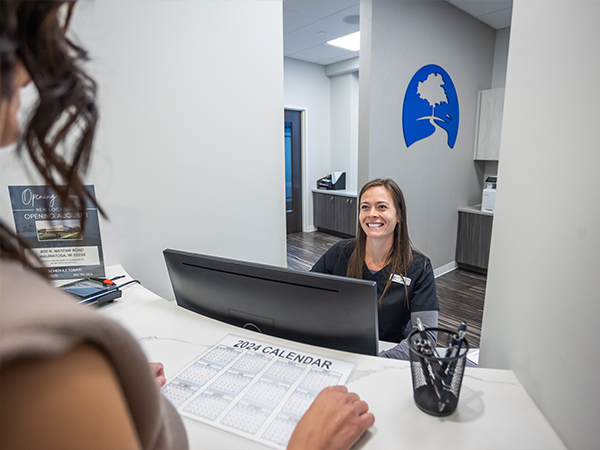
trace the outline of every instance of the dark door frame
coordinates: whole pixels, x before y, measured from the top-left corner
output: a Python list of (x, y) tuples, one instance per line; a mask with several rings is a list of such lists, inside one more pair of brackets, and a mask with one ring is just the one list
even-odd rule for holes
[(289, 109), (285, 109), (284, 122), (291, 122), (292, 126), (292, 201), (293, 207), (291, 212), (286, 212), (286, 230), (287, 234), (302, 231), (303, 214), (302, 169), (302, 130), (301, 125), (302, 115), (302, 111)]

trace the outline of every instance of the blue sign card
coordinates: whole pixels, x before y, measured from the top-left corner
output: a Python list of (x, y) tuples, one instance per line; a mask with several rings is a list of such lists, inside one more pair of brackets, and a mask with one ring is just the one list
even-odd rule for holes
[[(56, 193), (46, 186), (9, 186), (9, 192), (17, 234), (25, 241), (46, 267), (52, 279), (76, 279), (88, 277), (105, 277), (105, 271), (99, 224), (98, 209), (87, 199), (86, 204), (85, 219), (85, 229), (82, 233), (81, 224), (82, 213), (69, 208), (62, 207)], [(96, 194), (92, 185), (86, 187), (94, 199)]]
[(430, 64), (419, 69), (412, 78), (407, 88), (404, 99), (402, 120), (404, 137), (407, 147), (434, 134), (439, 128), (447, 133), (447, 145), (453, 149), (457, 139), (459, 127), (459, 105), (457, 92), (453, 82), (448, 73), (441, 66)]

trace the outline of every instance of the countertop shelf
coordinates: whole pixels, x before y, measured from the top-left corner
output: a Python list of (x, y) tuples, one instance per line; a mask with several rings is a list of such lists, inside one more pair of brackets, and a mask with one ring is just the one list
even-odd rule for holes
[(357, 196), (357, 191), (353, 190), (334, 190), (316, 189), (312, 189), (312, 192), (320, 194), (327, 194), (343, 196), (356, 198)]
[(487, 211), (482, 211), (481, 208), (481, 204), (470, 206), (458, 208), (458, 212), (463, 212), (477, 214), (488, 216), (492, 216), (493, 218), (493, 212)]
[[(365, 449), (391, 449), (400, 448), (423, 449), (564, 449), (565, 447), (512, 371), (508, 370), (466, 367), (456, 413), (444, 418), (438, 418), (425, 414), (416, 407), (414, 401), (410, 362), (334, 350), (286, 340), (237, 327), (192, 312), (161, 298), (142, 286), (134, 284), (123, 290), (123, 297), (96, 311), (120, 323), (137, 339), (150, 361), (162, 361), (166, 376), (170, 380), (193, 361), (229, 334), (251, 341), (258, 338), (274, 348), (289, 347), (302, 354), (313, 354), (348, 362), (355, 366), (346, 384), (349, 390), (356, 393), (367, 402), (376, 419), (375, 425), (361, 438), (357, 447)], [(183, 415), (183, 421), (191, 448), (231, 449), (235, 448), (266, 449), (270, 447)], [(107, 276), (126, 275), (125, 282), (132, 279), (120, 266), (107, 267)]]

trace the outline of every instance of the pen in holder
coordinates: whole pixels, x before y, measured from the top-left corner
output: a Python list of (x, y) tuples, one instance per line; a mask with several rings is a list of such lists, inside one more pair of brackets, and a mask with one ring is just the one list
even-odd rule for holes
[(422, 411), (435, 416), (446, 416), (451, 414), (456, 410), (466, 363), (466, 356), (469, 348), (468, 341), (464, 338), (466, 325), (462, 324), (458, 331), (452, 331), (440, 328), (428, 328), (414, 331), (408, 336), (413, 386), (414, 402)]

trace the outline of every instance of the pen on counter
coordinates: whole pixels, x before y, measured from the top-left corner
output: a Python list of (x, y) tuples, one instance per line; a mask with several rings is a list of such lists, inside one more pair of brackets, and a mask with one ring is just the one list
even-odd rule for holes
[(443, 392), (443, 385), (440, 378), (435, 375), (435, 371), (426, 357), (432, 357), (433, 355), (432, 349), (427, 341), (422, 339), (419, 339), (414, 342), (419, 355), (424, 355), (418, 357), (425, 379), (426, 384), (433, 387), (437, 397), (440, 402), (442, 401)]
[(439, 356), (436, 350), (435, 346), (426, 334), (425, 328), (420, 318), (416, 318), (416, 324), (421, 338), (414, 342), (419, 352), (422, 356), (419, 357), (426, 381), (426, 383), (432, 386), (438, 399), (438, 406), (440, 413), (444, 409), (446, 402), (443, 381), (445, 377), (442, 367), (437, 360)]
[(434, 343), (433, 345), (426, 334), (425, 328), (420, 318), (416, 318), (416, 324), (417, 328), (419, 331), (422, 341), (431, 349), (432, 355), (438, 358), (439, 356), (437, 353)]
[[(462, 321), (455, 335), (453, 335), (450, 345), (446, 351), (445, 358), (452, 358), (458, 355), (462, 346), (463, 341), (466, 334), (467, 324)], [(443, 372), (447, 375), (450, 368), (455, 362), (451, 362), (445, 361), (442, 366), (443, 366)]]
[(419, 331), (422, 339), (425, 340), (427, 340), (427, 336), (426, 335), (424, 326), (420, 318), (417, 318), (416, 320), (416, 324)]
[[(444, 390), (440, 403), (448, 403), (448, 393), (451, 392), (451, 385), (457, 361), (450, 361), (452, 362), (445, 361), (442, 367), (441, 374), (443, 376), (442, 383)], [(458, 355), (462, 346), (463, 341), (466, 334), (466, 330), (467, 326), (465, 322), (462, 322), (459, 327), (456, 334), (452, 338), (451, 344), (446, 353), (446, 358), (452, 358)]]
[(459, 326), (456, 334), (452, 338), (451, 344), (448, 348), (446, 352), (445, 358), (454, 357), (459, 352), (462, 345), (463, 340), (466, 333), (467, 325), (465, 322), (461, 322), (460, 326)]

